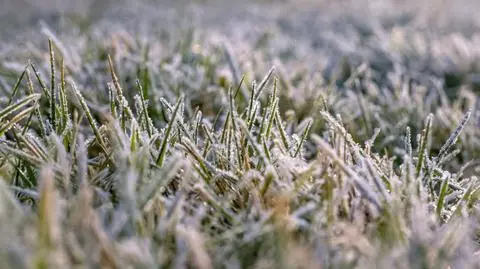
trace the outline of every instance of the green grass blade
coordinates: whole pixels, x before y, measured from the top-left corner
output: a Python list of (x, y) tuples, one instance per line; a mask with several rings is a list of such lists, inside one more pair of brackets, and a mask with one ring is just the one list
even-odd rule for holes
[(108, 153), (106, 145), (102, 136), (99, 130), (96, 122), (92, 115), (90, 110), (83, 96), (77, 88), (73, 81), (71, 85), (79, 102), (81, 106), (84, 111), (90, 126), (100, 146), (107, 157), (108, 159), (109, 157), (109, 153)]
[[(39, 106), (37, 106), (35, 112), (37, 118), (39, 123), (40, 127), (41, 136), (44, 137), (46, 136), (47, 132), (46, 128), (44, 124), (43, 119)], [(26, 72), (27, 78), (27, 85), (28, 93), (31, 95), (35, 94), (34, 93), (33, 83), (31, 79), (30, 71), (27, 68)], [(23, 133), (24, 134), (27, 130), (28, 129), (24, 128)]]
[(57, 131), (56, 120), (56, 104), (55, 73), (55, 57), (53, 45), (52, 40), (49, 40), (49, 48), (50, 64), (51, 78), (50, 99), (50, 121), (53, 130)]
[(263, 79), (258, 86), (257, 90), (256, 91), (254, 99), (255, 101), (259, 99), (262, 92), (268, 82), (273, 74), (275, 70), (275, 67), (272, 67), (268, 72), (266, 76)]
[(431, 113), (427, 118), (425, 128), (423, 129), (422, 134), (420, 141), (419, 155), (418, 157), (416, 169), (416, 173), (417, 177), (420, 176), (421, 171), (423, 167), (425, 155), (427, 154), (426, 149), (427, 151), (427, 146), (428, 138), (430, 133), (430, 129), (432, 124), (433, 115)]
[(59, 133), (63, 131), (67, 126), (69, 118), (68, 107), (68, 102), (66, 94), (65, 81), (65, 72), (64, 59), (63, 57), (61, 58), (60, 83), (59, 97), (60, 105), (61, 119)]
[(19, 77), (12, 90), (10, 95), (9, 100), (7, 104), (7, 106), (11, 104), (17, 92), (25, 74), (27, 70), (28, 66), (26, 66), (24, 70)]
[(29, 107), (25, 109), (16, 115), (10, 120), (0, 125), (0, 136), (1, 136), (7, 131), (11, 128), (17, 123), (28, 116), (29, 116), (32, 111), (34, 111), (35, 107), (33, 106), (34, 107)]
[(180, 96), (177, 101), (175, 106), (171, 117), (170, 118), (170, 122), (169, 122), (162, 142), (158, 156), (156, 160), (156, 164), (161, 168), (163, 164), (166, 157), (166, 154), (168, 146), (168, 140), (170, 139), (170, 135), (174, 125), (175, 125), (176, 120), (179, 109), (183, 101), (183, 96)]
[(147, 109), (147, 105), (145, 99), (143, 91), (143, 87), (141, 85), (139, 80), (136, 81), (137, 89), (138, 89), (141, 101), (143, 116), (145, 128), (146, 128), (149, 138), (151, 138), (153, 133), (151, 127), (151, 120), (148, 113)]
[(439, 197), (438, 198), (436, 211), (437, 215), (438, 218), (441, 219), (441, 215), (442, 211), (444, 208), (444, 203), (445, 199), (448, 189), (448, 185), (450, 177), (446, 175), (442, 182), (440, 189)]
[(284, 130), (283, 122), (281, 118), (279, 110), (277, 110), (279, 109), (275, 110), (275, 121), (277, 128), (278, 129), (280, 133), (281, 139), (286, 150), (289, 151), (290, 147), (285, 129)]
[(312, 124), (313, 124), (313, 120), (310, 120), (305, 128), (304, 132), (303, 133), (301, 139), (293, 156), (293, 157), (297, 157), (299, 154), (303, 145), (304, 141), (306, 140), (311, 128)]
[(40, 96), (39, 94), (32, 94), (25, 97), (16, 103), (8, 106), (0, 111), (0, 121), (1, 121), (6, 117), (18, 111), (19, 110), (24, 109), (26, 106), (36, 102), (39, 100)]
[(470, 110), (465, 113), (465, 114), (457, 128), (455, 130), (449, 137), (445, 143), (441, 148), (437, 156), (437, 160), (438, 162), (442, 161), (442, 158), (446, 156), (448, 152), (448, 151), (456, 142), (462, 131), (468, 122), (470, 118), (471, 114), (471, 110)]
[(50, 99), (50, 93), (42, 79), (39, 72), (36, 68), (34, 64), (32, 63), (30, 63), (30, 67), (31, 66), (37, 80), (40, 85), (41, 88), (43, 92), (48, 99)]

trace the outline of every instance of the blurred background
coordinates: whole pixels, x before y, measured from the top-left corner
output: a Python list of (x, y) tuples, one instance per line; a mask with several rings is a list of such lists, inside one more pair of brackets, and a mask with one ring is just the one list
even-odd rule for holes
[[(205, 9), (207, 17), (227, 18), (232, 14), (237, 14), (249, 9), (268, 8), (280, 6), (291, 11), (298, 9), (313, 9), (321, 15), (326, 16), (332, 12), (354, 12), (360, 15), (377, 16), (383, 16), (405, 12), (414, 12), (422, 15), (425, 20), (434, 19), (451, 21), (452, 19), (460, 23), (470, 23), (477, 24), (478, 20), (475, 15), (480, 6), (479, 1), (471, 0), (459, 0), (455, 1), (441, 0), (317, 0), (247, 0), (241, 1), (227, 0), (103, 0), (0, 0), (0, 14), (2, 25), (7, 27), (20, 23), (34, 23), (40, 19), (50, 20), (63, 15), (85, 17), (96, 19), (117, 13), (140, 15), (139, 11), (142, 11), (141, 15), (149, 15), (166, 8), (173, 8), (180, 9), (195, 6)], [(264, 9), (263, 13), (268, 16), (270, 9)]]
[[(480, 15), (480, 1), (476, 0), (270, 0), (192, 0), (0, 0), (0, 59), (9, 59), (13, 52), (18, 52), (18, 44), (34, 43), (38, 47), (45, 47), (45, 28), (67, 44), (70, 36), (75, 37), (81, 34), (102, 36), (124, 31), (131, 35), (148, 37), (161, 35), (164, 29), (185, 36), (185, 32), (192, 28), (199, 42), (215, 43), (219, 40), (228, 41), (237, 56), (251, 58), (256, 52), (263, 51), (258, 55), (266, 65), (260, 69), (260, 73), (268, 71), (276, 58), (286, 65), (304, 66), (309, 70), (331, 70), (340, 64), (345, 56), (354, 67), (365, 61), (381, 72), (392, 69), (396, 63), (400, 63), (416, 77), (420, 79), (426, 74), (462, 76), (468, 72), (468, 81), (480, 81)], [(77, 39), (72, 37), (70, 46), (75, 47)]]
[(480, 27), (480, 17), (476, 15), (480, 9), (480, 0), (459, 0), (455, 1), (439, 0), (247, 0), (240, 1), (230, 0), (69, 0), (0, 0), (0, 34), (8, 34), (11, 39), (20, 36), (30, 35), (26, 31), (43, 22), (55, 29), (67, 19), (82, 26), (87, 26), (99, 20), (108, 20), (125, 26), (156, 23), (160, 28), (163, 24), (172, 22), (172, 19), (187, 21), (204, 27), (220, 30), (226, 34), (249, 31), (249, 27), (268, 26), (280, 26), (282, 31), (297, 36), (309, 38), (320, 33), (324, 29), (341, 28), (349, 24), (354, 24), (358, 27), (367, 28), (371, 26), (381, 28), (406, 25), (410, 28), (447, 32), (461, 32), (468, 35), (476, 33)]

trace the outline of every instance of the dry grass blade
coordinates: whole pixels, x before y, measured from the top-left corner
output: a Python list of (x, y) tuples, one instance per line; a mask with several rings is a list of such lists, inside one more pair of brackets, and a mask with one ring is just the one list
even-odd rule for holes
[(55, 259), (53, 254), (55, 250), (59, 245), (61, 241), (61, 232), (60, 213), (58, 194), (55, 185), (55, 180), (53, 171), (51, 167), (46, 166), (41, 169), (40, 176), (41, 187), (40, 188), (38, 224), (37, 236), (39, 241), (36, 264), (37, 268), (47, 268), (52, 266), (61, 264), (61, 259)]
[(193, 229), (186, 227), (180, 225), (177, 229), (177, 231), (181, 237), (185, 238), (186, 241), (192, 256), (192, 263), (196, 269), (207, 269), (214, 268), (212, 262), (208, 253), (205, 248), (202, 236), (198, 232)]

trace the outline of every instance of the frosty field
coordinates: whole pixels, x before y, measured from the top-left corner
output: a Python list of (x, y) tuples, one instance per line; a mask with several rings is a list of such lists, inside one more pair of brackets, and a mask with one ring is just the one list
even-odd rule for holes
[(0, 247), (0, 268), (433, 268), (480, 268), (480, 101), (480, 21), (477, 16), (480, 6), (476, 1), (314, 1), (310, 0), (290, 1), (127, 1), (15, 1), (0, 1)]

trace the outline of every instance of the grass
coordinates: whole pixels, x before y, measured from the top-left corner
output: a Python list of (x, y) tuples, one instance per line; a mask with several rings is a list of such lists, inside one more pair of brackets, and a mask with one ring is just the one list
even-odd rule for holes
[[(174, 28), (163, 37), (152, 34), (147, 38), (122, 32), (98, 35), (95, 28), (58, 37), (52, 29), (45, 28), (40, 53), (24, 58), (16, 54), (0, 68), (0, 77), (5, 89), (0, 98), (0, 237), (0, 268), (7, 268), (418, 268), (478, 268), (480, 183), (475, 165), (480, 153), (477, 95), (469, 81), (460, 81), (456, 88), (437, 82), (448, 79), (443, 73), (433, 74), (428, 70), (412, 71), (431, 79), (413, 81), (407, 68), (377, 68), (372, 60), (357, 64), (348, 57), (333, 70), (312, 70), (296, 65), (298, 58), (277, 55), (275, 67), (266, 64), (273, 41), (263, 40), (263, 47), (249, 47), (255, 55), (245, 59), (230, 43), (216, 43), (215, 34), (189, 28)], [(407, 62), (397, 61), (398, 66), (408, 67)], [(465, 71), (466, 77), (475, 71)]]

